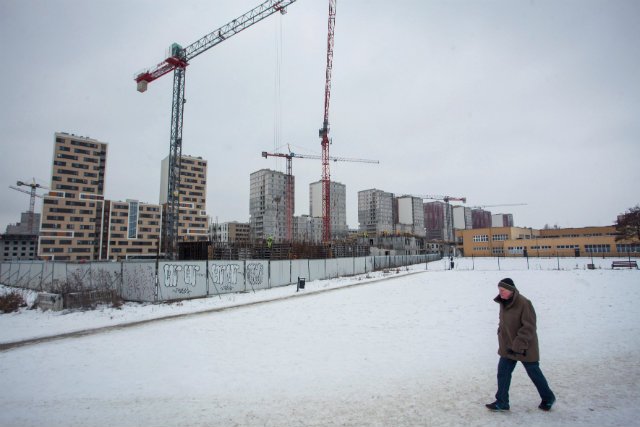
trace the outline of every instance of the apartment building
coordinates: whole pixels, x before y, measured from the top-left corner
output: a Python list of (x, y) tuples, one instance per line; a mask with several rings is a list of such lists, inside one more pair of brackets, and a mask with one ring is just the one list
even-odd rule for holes
[(394, 199), (394, 218), (395, 230), (397, 234), (410, 234), (416, 236), (424, 237), (426, 233), (425, 232), (423, 202), (421, 198), (410, 196), (401, 196)]
[(294, 217), (294, 241), (298, 242), (318, 244), (322, 243), (322, 237), (323, 222), (321, 217), (315, 217), (308, 215), (303, 215)]
[(513, 215), (511, 214), (505, 214), (499, 213), (501, 214), (493, 214), (491, 217), (491, 226), (494, 227), (512, 227), (514, 226)]
[(394, 229), (393, 216), (393, 194), (376, 189), (369, 189), (358, 192), (358, 212), (359, 228), (360, 232), (365, 233), (372, 236), (388, 234), (392, 234)]
[(103, 225), (100, 227), (99, 250), (98, 259), (105, 260), (113, 260), (151, 258), (156, 258), (161, 242), (162, 210), (160, 205), (142, 203), (136, 200), (128, 200), (124, 202), (107, 200), (99, 222)]
[(453, 222), (453, 229), (469, 229), (473, 228), (472, 215), (472, 209), (468, 207), (462, 206), (452, 206)]
[(242, 223), (235, 221), (231, 222), (226, 222), (219, 224), (212, 224), (211, 229), (212, 241), (225, 243), (246, 244), (250, 242), (250, 223)]
[(99, 233), (96, 222), (98, 217), (98, 212), (102, 212), (104, 199), (104, 190), (107, 150), (107, 144), (91, 138), (60, 132), (55, 134), (51, 185), (48, 194), (44, 195), (39, 242), (39, 256), (44, 259), (73, 261), (98, 259), (97, 252), (97, 237)]
[(450, 204), (438, 201), (428, 202), (423, 204), (425, 226), (427, 239), (433, 241), (453, 242), (452, 206)]
[(472, 215), (472, 228), (476, 229), (479, 228), (488, 228), (492, 226), (492, 217), (491, 212), (483, 209), (472, 209), (471, 213)]
[[(348, 234), (346, 206), (346, 186), (338, 182), (330, 181), (330, 212), (331, 234), (331, 239), (339, 239), (346, 238)], [(324, 216), (323, 207), (322, 180), (309, 184), (309, 211), (311, 217), (321, 218)]]
[[(205, 241), (209, 239), (208, 227), (209, 227), (206, 209), (207, 161), (200, 157), (182, 156), (180, 164), (180, 182), (178, 187), (179, 195), (178, 230), (178, 241)], [(168, 195), (169, 155), (161, 163), (160, 203), (164, 209), (163, 218), (166, 218)]]
[[(252, 241), (260, 241), (269, 239), (277, 243), (286, 241), (287, 232), (287, 223), (286, 218), (288, 212), (294, 212), (294, 206), (289, 207), (288, 202), (294, 203), (293, 196), (289, 202), (286, 196), (286, 190), (288, 179), (287, 174), (269, 169), (262, 169), (250, 174), (250, 228)], [(294, 189), (296, 182), (291, 182)]]
[(24, 212), (21, 215), (21, 221), (15, 224), (8, 225), (4, 234), (0, 234), (0, 261), (15, 260), (35, 260), (38, 256), (38, 232), (40, 224), (40, 213)]

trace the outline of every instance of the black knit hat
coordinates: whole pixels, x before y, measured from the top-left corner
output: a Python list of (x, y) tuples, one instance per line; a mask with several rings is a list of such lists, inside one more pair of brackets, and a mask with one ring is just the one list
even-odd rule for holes
[(516, 288), (515, 284), (511, 278), (504, 278), (499, 282), (498, 286), (513, 292), (514, 290), (515, 292)]

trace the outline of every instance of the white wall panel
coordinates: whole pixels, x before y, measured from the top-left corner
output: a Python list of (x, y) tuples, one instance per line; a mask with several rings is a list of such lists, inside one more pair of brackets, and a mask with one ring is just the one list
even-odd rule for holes
[(205, 261), (177, 261), (173, 262), (162, 262), (158, 263), (158, 300), (163, 301), (185, 299), (203, 297), (207, 295), (207, 287), (206, 276), (207, 266)]

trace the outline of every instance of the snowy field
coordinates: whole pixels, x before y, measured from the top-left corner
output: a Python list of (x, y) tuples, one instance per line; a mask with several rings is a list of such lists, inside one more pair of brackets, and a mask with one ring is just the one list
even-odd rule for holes
[[(296, 294), (295, 286), (170, 304), (126, 304), (120, 309), (104, 307), (90, 312), (45, 312), (23, 309), (17, 313), (0, 315), (0, 345), (94, 328), (104, 328), (90, 335), (39, 342), (0, 351), (0, 426), (437, 426), (441, 425), (504, 426), (631, 426), (640, 424), (640, 270), (610, 270), (611, 260), (595, 259), (596, 270), (584, 269), (590, 259), (529, 259), (522, 259), (456, 259), (455, 271), (446, 271), (447, 261), (366, 275), (307, 283), (307, 289)], [(483, 405), (494, 400), (497, 351), (497, 281), (510, 276), (523, 294), (532, 300), (537, 311), (542, 369), (559, 400), (549, 414), (536, 409), (540, 399), (521, 365), (513, 374), (510, 413), (490, 413)], [(160, 318), (165, 319), (126, 327), (130, 323)]]

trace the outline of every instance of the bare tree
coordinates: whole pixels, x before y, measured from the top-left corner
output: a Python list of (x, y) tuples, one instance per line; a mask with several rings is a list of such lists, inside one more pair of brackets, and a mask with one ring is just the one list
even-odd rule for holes
[(616, 241), (625, 240), (636, 240), (640, 241), (640, 205), (636, 205), (623, 214), (618, 216), (615, 226), (618, 236), (616, 237)]

